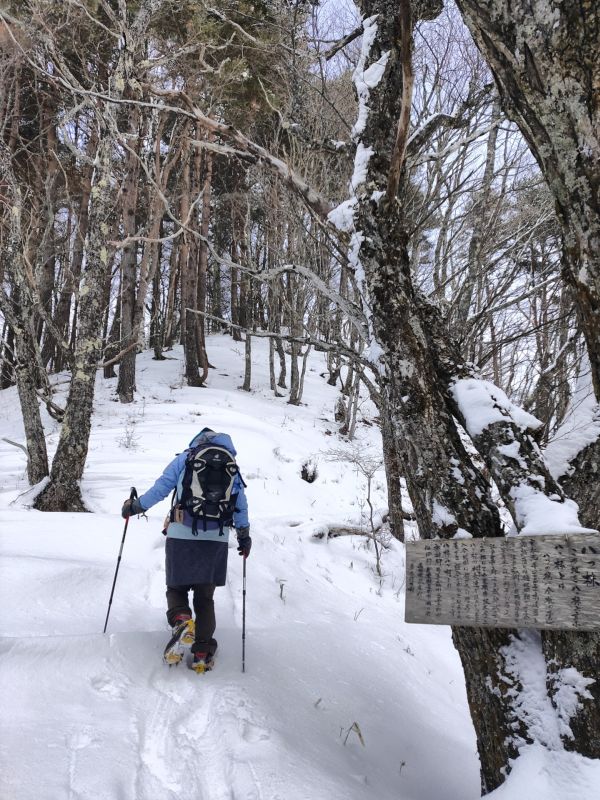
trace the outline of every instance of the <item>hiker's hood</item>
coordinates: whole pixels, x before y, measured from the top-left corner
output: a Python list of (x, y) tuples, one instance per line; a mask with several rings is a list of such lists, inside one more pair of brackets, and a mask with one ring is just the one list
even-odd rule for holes
[(207, 428), (203, 428), (191, 441), (188, 448), (193, 448), (205, 442), (217, 446), (223, 447), (229, 451), (234, 457), (236, 454), (236, 450), (233, 444), (231, 437), (227, 434), (213, 431)]

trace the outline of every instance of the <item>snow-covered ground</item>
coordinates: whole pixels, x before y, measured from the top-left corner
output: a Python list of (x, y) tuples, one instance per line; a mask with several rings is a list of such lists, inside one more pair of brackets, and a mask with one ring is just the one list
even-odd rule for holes
[[(88, 465), (81, 488), (92, 514), (42, 514), (29, 509), (23, 452), (0, 441), (0, 572), (2, 717), (0, 723), (0, 796), (5, 800), (467, 800), (479, 798), (478, 762), (460, 663), (447, 628), (404, 624), (404, 549), (393, 540), (383, 556), (383, 580), (375, 574), (375, 555), (363, 537), (314, 538), (329, 523), (359, 523), (364, 507), (365, 487), (351, 465), (328, 460), (330, 449), (344, 447), (331, 417), (337, 392), (321, 378), (322, 356), (312, 356), (303, 405), (296, 409), (268, 391), (264, 343), (255, 343), (253, 393), (240, 392), (243, 349), (225, 336), (209, 340), (212, 369), (209, 389), (183, 387), (180, 352), (158, 364), (147, 353), (139, 357), (137, 402), (127, 407), (114, 401), (115, 382), (99, 378)], [(120, 508), (132, 485), (145, 492), (171, 458), (204, 426), (231, 433), (248, 488), (253, 546), (248, 562), (246, 672), (241, 672), (241, 562), (232, 546), (227, 586), (216, 591), (219, 649), (215, 671), (204, 676), (162, 665), (161, 656), (168, 633), (164, 615), (163, 538), (160, 532), (168, 501), (130, 522), (107, 635), (102, 629), (123, 529)], [(600, 776), (595, 762), (533, 746), (526, 751), (506, 784), (490, 797), (505, 800), (597, 800)], [(24, 441), (16, 390), (0, 392), (0, 436)], [(365, 402), (358, 436), (365, 448), (380, 445), (371, 407)], [(318, 478), (309, 485), (299, 475), (307, 459), (317, 464)], [(58, 426), (47, 418), (49, 450), (57, 446)], [(386, 505), (383, 472), (375, 488), (377, 507)]]

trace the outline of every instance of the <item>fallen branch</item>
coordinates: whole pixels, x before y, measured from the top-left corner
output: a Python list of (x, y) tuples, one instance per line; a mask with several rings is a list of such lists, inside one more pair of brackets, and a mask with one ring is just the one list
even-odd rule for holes
[(27, 448), (23, 445), (19, 443), (13, 441), (7, 438), (3, 437), (2, 440), (9, 444), (22, 450), (29, 459), (29, 456)]
[[(385, 549), (390, 549), (389, 545), (377, 538), (370, 532), (363, 528), (352, 526), (330, 525), (325, 525), (326, 530), (321, 529), (313, 534), (313, 538), (319, 539), (328, 538), (326, 539), (338, 538), (344, 536), (362, 536), (377, 542), (377, 544)], [(383, 527), (383, 522), (376, 526), (376, 531), (378, 531)]]

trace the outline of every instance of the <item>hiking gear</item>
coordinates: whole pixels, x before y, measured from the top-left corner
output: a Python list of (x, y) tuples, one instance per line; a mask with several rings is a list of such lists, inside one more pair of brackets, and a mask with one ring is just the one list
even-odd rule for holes
[(183, 646), (193, 644), (195, 637), (195, 630), (194, 621), (190, 616), (184, 615), (180, 615), (180, 621), (172, 628), (172, 634), (164, 650), (163, 659), (169, 666), (178, 664), (183, 658), (184, 654)]
[(218, 522), (219, 534), (223, 536), (223, 527), (232, 525), (236, 505), (237, 495), (234, 491), (235, 478), (240, 473), (234, 456), (225, 448), (203, 442), (189, 451), (181, 481), (181, 488), (176, 506), (186, 511), (192, 517), (192, 534), (197, 535), (198, 520), (202, 520), (203, 531), (207, 531), (207, 519)]
[(191, 652), (191, 657), (188, 662), (188, 666), (194, 671), (201, 674), (212, 669), (214, 662), (214, 658), (217, 647), (217, 641), (213, 638), (207, 641), (197, 641), (192, 645)]
[(214, 657), (208, 653), (198, 652), (199, 653), (194, 653), (189, 663), (189, 668), (198, 674), (202, 674), (213, 669), (214, 663)]
[(190, 614), (179, 614), (174, 617), (172, 626), (173, 632), (184, 624), (186, 628), (181, 637), (182, 643), (191, 645), (195, 639), (194, 632), (195, 634), (195, 627), (194, 622)]
[(243, 598), (242, 615), (242, 672), (245, 672), (245, 649), (246, 627), (246, 557), (243, 558), (243, 590), (242, 594)]
[[(106, 633), (108, 621), (112, 603), (116, 582), (120, 565), (125, 539), (130, 515), (125, 516), (125, 524), (122, 538), (118, 556), (116, 568), (111, 591), (103, 632)], [(133, 505), (133, 501), (137, 498), (137, 492), (135, 487), (131, 487), (130, 496), (129, 500), (131, 505)]]
[(218, 641), (212, 637), (210, 639), (204, 640), (196, 640), (192, 646), (191, 651), (193, 654), (198, 653), (207, 653), (211, 658), (214, 657), (218, 647)]
[[(189, 450), (185, 451), (174, 458), (151, 488), (139, 498), (142, 507), (147, 510), (165, 498), (177, 488), (177, 496), (181, 496), (181, 488), (179, 484), (184, 472)], [(223, 541), (225, 537), (219, 537), (219, 524), (217, 520), (207, 519), (205, 532), (202, 525), (198, 525), (198, 536), (192, 536), (192, 518), (186, 513), (186, 523), (170, 522), (167, 534), (169, 538), (209, 539)], [(232, 456), (236, 457), (236, 451), (230, 436), (223, 433), (217, 433), (204, 431), (196, 436), (190, 443), (190, 450), (202, 443), (225, 448)], [(236, 478), (233, 493), (237, 493), (236, 509), (233, 514), (234, 525), (238, 528), (249, 525), (247, 503), (241, 478), (239, 474)]]
[(238, 554), (246, 558), (249, 556), (252, 544), (251, 536), (250, 538), (249, 533), (249, 526), (244, 528), (238, 529), (237, 533), (238, 549)]
[(167, 536), (165, 544), (165, 574), (167, 586), (190, 586), (198, 584), (213, 584), (217, 586), (224, 586), (226, 582), (228, 551), (227, 541), (211, 541), (199, 539), (180, 539)]
[(186, 620), (192, 617), (192, 613), (187, 602), (187, 592), (182, 594), (178, 593), (175, 597), (170, 589), (167, 593), (167, 601), (168, 609), (166, 613), (168, 623), (171, 628), (175, 627), (180, 621)]
[(142, 514), (145, 512), (136, 495), (136, 498), (130, 498), (123, 503), (121, 514), (124, 519), (126, 519), (130, 516)]

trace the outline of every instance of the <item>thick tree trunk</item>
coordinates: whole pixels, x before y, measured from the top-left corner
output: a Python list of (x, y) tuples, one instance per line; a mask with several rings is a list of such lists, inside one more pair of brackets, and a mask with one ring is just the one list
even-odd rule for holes
[(598, 53), (600, 46), (600, 8), (596, 2), (565, 3), (558, 0), (456, 0), (464, 19), (494, 75), (507, 115), (517, 123), (528, 142), (554, 197), (563, 233), (566, 257), (564, 272), (571, 287), (588, 349), (596, 398), (600, 400), (600, 195), (598, 191), (600, 168), (600, 102), (598, 96)]
[[(502, 407), (501, 401), (489, 406), (505, 416), (504, 420), (490, 424), (481, 431), (472, 432), (471, 438), (488, 467), (498, 489), (518, 528), (523, 528), (529, 521), (519, 505), (519, 498), (525, 492), (529, 500), (534, 496), (556, 506), (557, 513), (565, 500), (563, 490), (549, 474), (536, 444)], [(600, 758), (600, 675), (598, 671), (600, 660), (600, 634), (571, 631), (542, 631), (542, 652), (546, 659), (549, 698), (556, 708), (556, 695), (561, 685), (560, 677), (565, 669), (575, 668), (584, 678), (593, 679), (585, 695), (580, 695), (570, 723), (571, 734), (563, 734), (564, 746), (589, 757)], [(476, 380), (472, 366), (462, 362), (457, 349), (452, 346), (450, 333), (445, 327), (436, 308), (421, 298), (419, 304), (426, 326), (431, 349), (443, 384), (449, 388), (449, 403), (455, 416), (469, 429), (452, 389), (456, 378)], [(580, 506), (582, 524), (592, 529), (600, 529), (599, 446), (597, 441), (578, 455), (572, 475), (563, 482), (569, 494)], [(497, 765), (482, 758), (482, 784), (487, 792), (496, 786), (501, 772), (497, 772)], [(485, 712), (485, 702), (469, 695), (472, 713)], [(487, 740), (486, 732), (480, 744), (488, 754), (498, 753), (495, 742)], [(488, 726), (487, 719), (474, 717), (478, 738)], [(470, 637), (466, 629), (455, 641), (459, 645)], [(465, 673), (473, 688), (478, 686), (475, 676), (470, 676), (465, 665)], [(470, 659), (469, 648), (459, 650), (463, 659)], [(522, 738), (530, 741), (525, 730)], [(510, 715), (508, 702), (505, 714)], [(485, 689), (479, 686), (478, 694)]]
[[(579, 752), (591, 758), (600, 758), (600, 632), (587, 633), (581, 632), (544, 631), (541, 636), (550, 672), (554, 675), (566, 667), (571, 666), (584, 676), (595, 677), (595, 682), (587, 686), (590, 697), (582, 700), (570, 725), (573, 736), (564, 738), (564, 748)], [(564, 490), (579, 506), (582, 523), (588, 527), (600, 530), (600, 439), (581, 450), (572, 463), (570, 473), (561, 480)]]
[[(365, 177), (355, 189), (358, 201), (352, 232), (354, 247), (352, 254), (358, 274), (364, 274), (363, 290), (367, 313), (374, 336), (381, 345), (384, 390), (388, 392), (392, 429), (401, 450), (402, 467), (422, 536), (450, 537), (463, 530), (474, 536), (502, 536), (497, 508), (492, 499), (489, 484), (465, 451), (454, 421), (455, 406), (449, 401), (439, 362), (442, 348), (433, 347), (429, 320), (413, 287), (407, 247), (407, 225), (396, 196), (402, 185), (402, 171), (391, 167), (401, 155), (405, 134), (400, 104), (411, 107), (405, 88), (410, 77), (411, 5), (402, 1), (398, 20), (395, 4), (375, 0), (363, 3), (365, 35), (372, 43), (367, 63), (365, 49), (357, 70), (359, 89), (361, 70), (377, 62), (384, 65), (382, 81), (368, 93), (368, 110), (355, 130), (363, 153), (371, 152)], [(466, 628), (453, 632), (465, 671), (468, 697), (478, 740), (483, 790), (487, 792), (502, 783), (516, 753), (515, 732), (529, 741), (529, 734), (517, 720), (513, 695), (500, 685), (500, 675), (508, 673), (503, 646), (511, 641), (511, 632)], [(514, 488), (524, 482), (534, 483), (533, 476), (539, 473), (538, 489), (548, 502), (560, 502), (560, 495), (549, 497), (556, 487), (509, 412), (494, 426), (485, 425), (483, 431), (471, 431), (490, 462), (499, 459), (493, 474), (506, 501)], [(377, 205), (372, 201), (374, 190), (386, 196)], [(400, 120), (395, 137), (389, 120)], [(510, 462), (510, 454), (516, 454), (516, 466)]]
[(452, 627), (453, 642), (460, 655), (464, 671), (469, 709), (474, 723), (480, 760), (481, 788), (484, 795), (492, 791), (505, 780), (509, 767), (509, 762), (519, 756), (515, 743), (517, 736), (526, 737), (526, 732), (511, 713), (512, 703), (511, 695), (522, 688), (518, 685), (510, 684), (501, 678), (509, 672), (504, 668), (503, 649), (509, 645), (515, 632), (507, 629), (496, 629), (468, 627)]
[[(36, 505), (40, 510), (62, 511), (85, 510), (81, 497), (79, 482), (82, 476), (88, 451), (96, 372), (102, 353), (102, 326), (105, 283), (110, 270), (111, 250), (109, 237), (114, 206), (112, 160), (116, 148), (112, 134), (118, 122), (113, 115), (112, 126), (107, 118), (114, 113), (114, 106), (107, 101), (106, 106), (96, 105), (94, 122), (99, 128), (97, 153), (94, 162), (94, 175), (91, 195), (89, 225), (86, 247), (85, 270), (80, 286), (76, 344), (73, 361), (71, 383), (57, 450), (52, 465), (49, 484), (37, 500)], [(135, 57), (145, 51), (145, 34), (150, 21), (160, 4), (160, 0), (144, 0), (128, 18), (123, 4), (119, 4), (125, 46), (121, 47), (110, 78), (112, 100), (118, 102), (129, 88), (129, 77), (136, 74)]]

